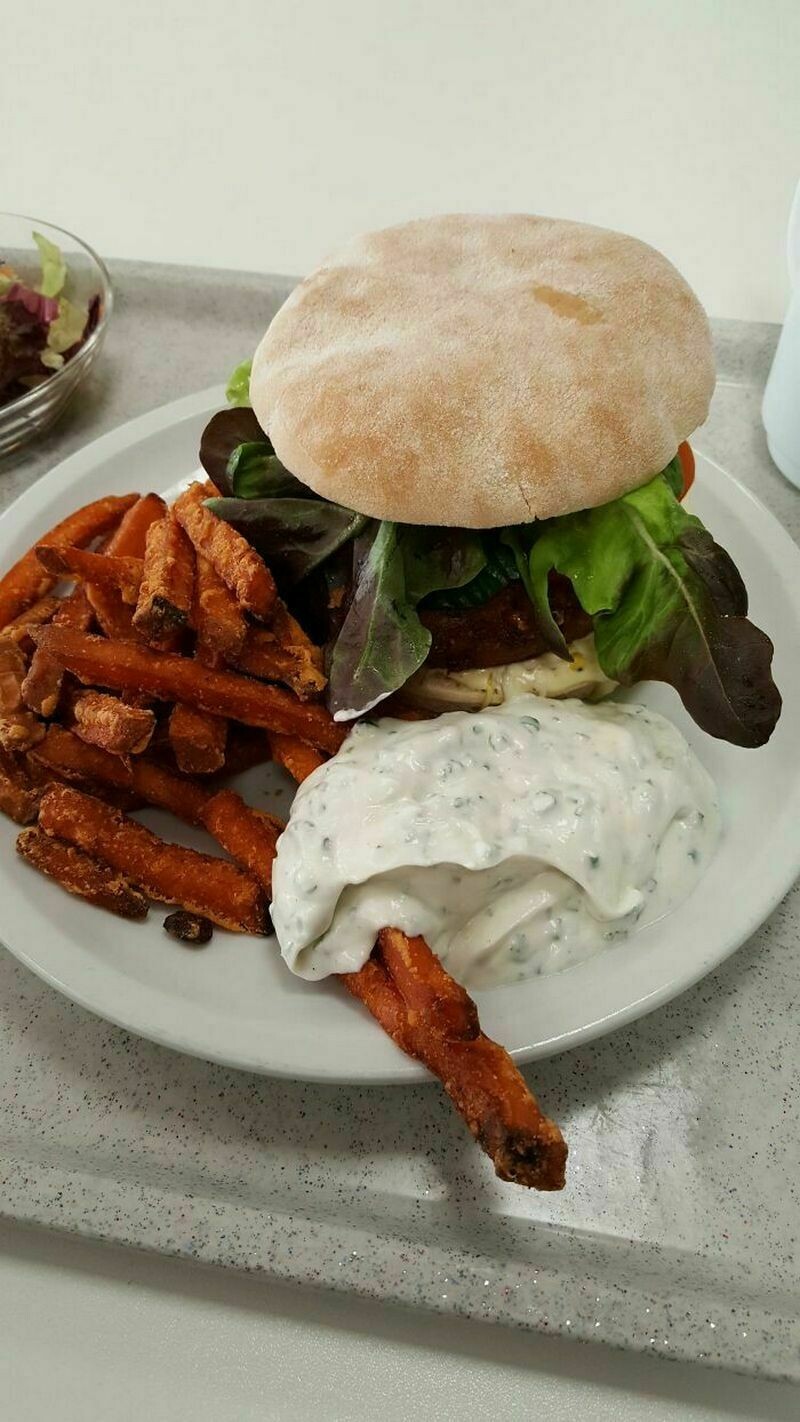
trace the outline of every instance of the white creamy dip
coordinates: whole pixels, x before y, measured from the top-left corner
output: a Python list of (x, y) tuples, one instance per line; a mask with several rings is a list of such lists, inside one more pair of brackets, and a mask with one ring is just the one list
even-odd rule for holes
[(482, 988), (564, 968), (589, 956), (632, 928), (660, 916), (689, 894), (714, 854), (720, 830), (714, 784), (676, 728), (659, 715), (640, 705), (553, 700), (527, 694), (478, 713), (453, 712), (425, 722), (386, 720), (357, 726), (341, 751), (299, 787), (274, 865), (272, 917), (283, 955), (294, 972), (309, 980), (358, 969), (370, 954), (379, 928), (391, 925), (424, 936), (452, 974), (467, 987)]

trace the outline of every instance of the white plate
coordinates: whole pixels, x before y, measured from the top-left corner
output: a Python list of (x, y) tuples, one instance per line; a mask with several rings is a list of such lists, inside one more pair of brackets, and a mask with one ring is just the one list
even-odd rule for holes
[[(800, 702), (800, 551), (772, 517), (738, 482), (701, 456), (691, 504), (738, 563), (750, 590), (753, 619), (768, 630), (776, 643), (775, 672), (787, 708), (768, 747), (748, 752), (711, 739), (694, 726), (669, 688), (650, 685), (636, 695), (678, 723), (719, 785), (726, 829), (718, 856), (692, 898), (666, 918), (563, 973), (478, 995), (484, 1030), (507, 1046), (519, 1062), (548, 1055), (632, 1021), (688, 988), (734, 951), (764, 920), (800, 872), (800, 758), (796, 728)], [(123, 1027), (180, 1050), (254, 1071), (316, 1080), (386, 1082), (422, 1079), (422, 1070), (402, 1056), (355, 1002), (334, 984), (310, 985), (293, 977), (279, 960), (275, 940), (247, 939), (217, 931), (210, 947), (198, 952), (175, 945), (161, 930), (165, 911), (154, 908), (146, 925), (123, 923), (70, 897), (18, 860), (13, 851), (14, 825), (0, 823), (0, 929), (4, 943), (18, 958), (66, 996)], [(61, 517), (101, 493), (168, 489), (194, 471), (200, 434), (208, 415), (223, 402), (215, 389), (175, 403), (120, 428), (71, 457), (26, 492), (0, 520), (0, 568), (4, 569)], [(251, 802), (285, 815), (292, 794), (286, 777), (267, 765), (248, 773), (240, 782)], [(164, 834), (200, 846), (204, 839), (154, 811), (144, 817)]]

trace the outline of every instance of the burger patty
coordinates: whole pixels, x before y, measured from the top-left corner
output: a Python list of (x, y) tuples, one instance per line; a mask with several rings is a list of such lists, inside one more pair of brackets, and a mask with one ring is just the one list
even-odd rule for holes
[[(513, 581), (481, 606), (460, 611), (442, 611), (420, 608), (419, 615), (424, 626), (431, 632), (433, 641), (426, 665), (456, 671), (501, 665), (527, 660), (550, 650), (542, 633), (536, 612), (521, 582)], [(592, 631), (592, 619), (579, 605), (569, 580), (557, 575), (551, 575), (549, 593), (554, 618), (568, 643), (585, 636)]]

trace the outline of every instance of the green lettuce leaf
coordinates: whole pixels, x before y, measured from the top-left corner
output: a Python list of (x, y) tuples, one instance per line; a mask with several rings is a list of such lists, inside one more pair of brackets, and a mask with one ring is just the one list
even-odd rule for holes
[(549, 609), (548, 578), (553, 569), (569, 578), (584, 610), (593, 616), (597, 654), (605, 674), (625, 685), (652, 678), (673, 685), (696, 723), (709, 734), (742, 746), (755, 747), (767, 741), (780, 715), (781, 700), (771, 676), (772, 645), (768, 637), (747, 620), (747, 598), (741, 578), (728, 554), (716, 544), (701, 522), (679, 505), (669, 480), (662, 474), (642, 487), (609, 504), (554, 520), (546, 525), (532, 546), (529, 566), (533, 598), (554, 645), (567, 650)]
[(88, 318), (88, 311), (86, 307), (77, 305), (62, 296), (59, 301), (57, 317), (49, 324), (47, 348), (55, 356), (63, 358), (54, 364), (61, 364), (65, 353), (82, 341)]
[(244, 499), (291, 497), (295, 498), (316, 499), (317, 495), (288, 471), (275, 454), (270, 441), (263, 438), (259, 441), (244, 442), (234, 449), (227, 463), (226, 474), (234, 497)]
[(41, 268), (41, 276), (38, 289), (41, 294), (47, 297), (55, 297), (60, 294), (65, 284), (67, 272), (66, 264), (58, 246), (34, 230), (32, 235), (40, 254)]
[(487, 561), (480, 535), (474, 531), (431, 526), (400, 525), (400, 541), (403, 554), (406, 597), (415, 606), (430, 594), (439, 590), (461, 588), (471, 583), (480, 575)]
[(683, 492), (683, 485), (684, 481), (683, 470), (680, 459), (677, 453), (667, 466), (661, 471), (661, 475), (667, 482), (675, 498), (679, 500)]
[(461, 611), (482, 606), (511, 582), (519, 579), (519, 573), (513, 551), (494, 535), (484, 533), (481, 537), (483, 564), (472, 579), (460, 586), (438, 590), (426, 599), (425, 607), (437, 611)]
[(332, 712), (344, 721), (364, 713), (402, 686), (424, 662), (430, 649), (431, 635), (418, 618), (417, 603), (436, 589), (461, 586), (477, 576), (486, 562), (479, 536), (467, 530), (433, 528), (373, 521), (361, 532), (354, 546), (354, 579), (351, 603), (333, 649), (329, 671), (328, 703)]
[(252, 360), (248, 359), (237, 365), (228, 382), (226, 389), (226, 398), (229, 404), (234, 407), (250, 407), (249, 386), (252, 364)]

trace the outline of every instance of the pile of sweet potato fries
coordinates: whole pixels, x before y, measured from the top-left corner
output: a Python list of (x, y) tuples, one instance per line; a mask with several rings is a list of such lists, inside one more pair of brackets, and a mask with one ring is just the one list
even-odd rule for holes
[[(225, 786), (223, 778), (272, 757), (299, 783), (340, 747), (345, 734), (320, 702), (325, 683), (322, 654), (283, 604), (268, 566), (244, 539), (204, 506), (215, 486), (197, 481), (169, 507), (155, 494), (104, 497), (63, 520), (0, 580), (0, 809), (23, 827), (16, 844), (22, 859), (84, 900), (132, 920), (146, 919), (151, 900), (176, 907), (164, 923), (169, 933), (191, 944), (208, 942), (214, 924), (238, 933), (269, 933), (272, 865), (282, 824)], [(506, 1051), (482, 1034), (475, 1005), (423, 942), (386, 927), (364, 969), (341, 979), (403, 1051), (425, 1064), (439, 1079), (501, 1178), (542, 1189), (559, 1189), (564, 1183), (566, 1146), (557, 1127), (544, 1116)], [(209, 834), (228, 857), (202, 853), (164, 840), (130, 816), (143, 806), (157, 806)]]

